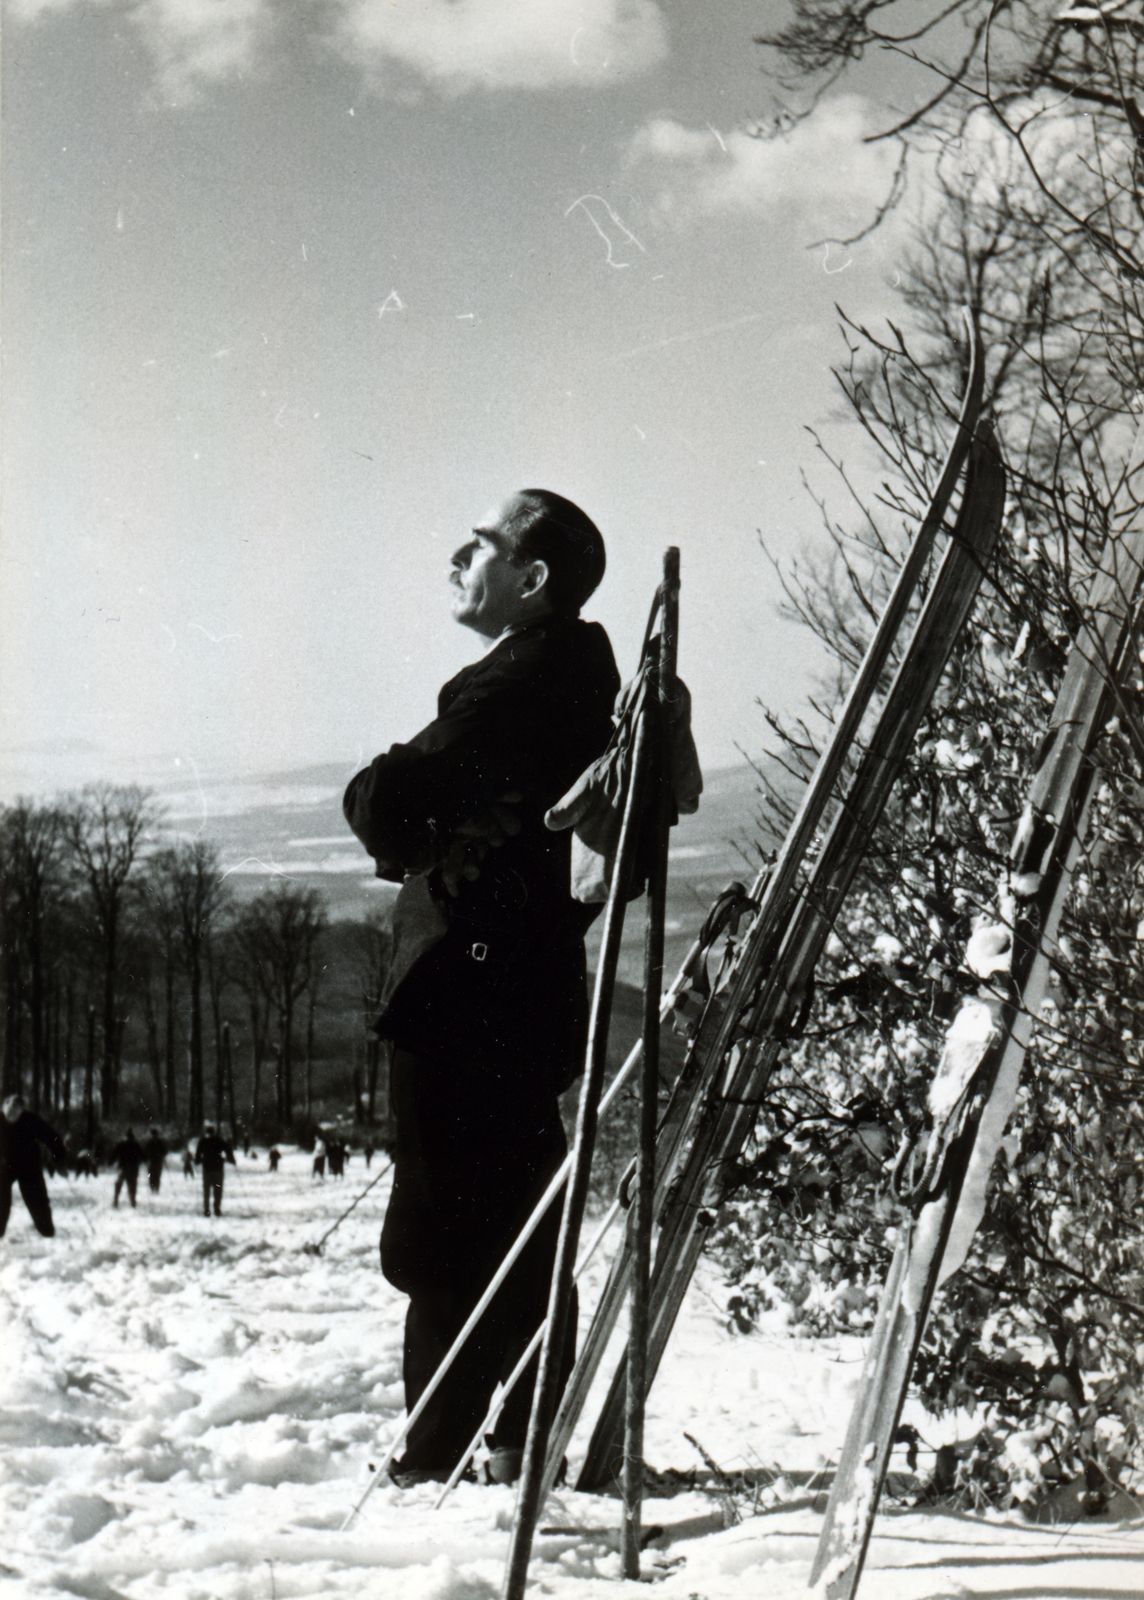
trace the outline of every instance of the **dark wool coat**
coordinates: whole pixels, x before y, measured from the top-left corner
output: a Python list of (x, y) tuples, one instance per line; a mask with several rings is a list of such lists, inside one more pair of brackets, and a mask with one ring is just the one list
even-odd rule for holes
[[(343, 801), (346, 818), (387, 879), (404, 882), (394, 913), (394, 956), (379, 1030), (411, 1052), (461, 1061), (491, 1077), (562, 1090), (581, 1070), (587, 1022), (583, 934), (595, 911), (576, 903), (569, 893), (570, 834), (547, 831), (542, 817), (607, 745), (619, 679), (608, 638), (601, 625), (553, 616), (511, 635), (445, 685), (440, 693), (437, 718), (407, 743), (394, 745), (351, 781)], [(521, 833), (488, 852), (475, 882), (462, 882), (456, 899), (446, 893), (439, 870), (458, 826), (510, 791), (520, 792)]]
[(125, 1138), (117, 1144), (112, 1153), (112, 1159), (121, 1171), (137, 1173), (145, 1158), (145, 1153), (143, 1148), (134, 1137)]
[(236, 1164), (233, 1148), (228, 1141), (216, 1134), (208, 1134), (201, 1137), (198, 1141), (194, 1157), (195, 1162), (203, 1167), (204, 1174), (212, 1172), (222, 1173), (224, 1161)]
[(25, 1109), (13, 1124), (0, 1115), (0, 1181), (12, 1181), (42, 1174), (39, 1145), (47, 1148), (57, 1169), (66, 1173), (68, 1166), (68, 1156), (63, 1141), (53, 1128), (37, 1115)]

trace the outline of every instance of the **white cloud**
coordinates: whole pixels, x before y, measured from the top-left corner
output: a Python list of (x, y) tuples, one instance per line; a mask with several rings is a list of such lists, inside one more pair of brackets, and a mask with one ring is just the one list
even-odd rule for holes
[(566, 86), (592, 86), (618, 81), (645, 71), (664, 57), (667, 47), (665, 24), (655, 0), (333, 0), (337, 42), (346, 57), (367, 71), (382, 88), (398, 72), (410, 73), (442, 91), (453, 93), (474, 89), (542, 89)]
[[(482, 88), (492, 90), (601, 86), (629, 78), (655, 66), (667, 53), (667, 33), (658, 0), (311, 0), (313, 18), (321, 17), (334, 45), (348, 61), (362, 70), (373, 88), (407, 94), (427, 85), (449, 95)], [(157, 68), (156, 91), (165, 102), (179, 104), (196, 99), (207, 84), (242, 77), (258, 69), (275, 21), (273, 0), (5, 0), (9, 19), (26, 24), (82, 7), (117, 10), (140, 31)]]
[(249, 75), (254, 68), (271, 25), (270, 0), (142, 0), (132, 14), (158, 67), (158, 90), (166, 102), (183, 103), (196, 97), (203, 84)]
[[(244, 76), (255, 70), (273, 24), (271, 0), (142, 0), (137, 4), (117, 7), (140, 32), (157, 68), (156, 90), (166, 103), (184, 104), (196, 99), (207, 84)], [(10, 19), (31, 25), (46, 15), (87, 8), (113, 9), (115, 0), (6, 0)]]
[(650, 207), (659, 220), (689, 225), (702, 216), (723, 213), (768, 217), (798, 215), (808, 237), (843, 238), (867, 226), (892, 187), (898, 151), (892, 143), (864, 144), (864, 137), (875, 127), (866, 101), (854, 95), (822, 101), (812, 114), (785, 132), (759, 138), (741, 129), (722, 134), (711, 127), (692, 129), (670, 119), (655, 119), (638, 130), (629, 147), (629, 163), (642, 177), (658, 184)]

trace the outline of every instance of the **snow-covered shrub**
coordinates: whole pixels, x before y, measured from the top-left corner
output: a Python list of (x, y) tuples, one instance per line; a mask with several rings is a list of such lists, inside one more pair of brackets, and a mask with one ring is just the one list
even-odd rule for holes
[[(926, 1127), (926, 1094), (950, 1018), (1009, 959), (1005, 913), (1008, 852), (1116, 494), (1097, 448), (1108, 414), (1079, 397), (1092, 350), (1078, 346), (1057, 370), (1009, 328), (997, 330), (1016, 352), (994, 401), (1002, 416), (1011, 494), (1002, 549), (930, 708), (821, 964), (807, 1024), (771, 1079), (754, 1133), (711, 1237), (733, 1288), (731, 1326), (743, 1329), (763, 1310), (785, 1303), (793, 1327), (819, 1332), (869, 1328), (901, 1216), (894, 1168)], [(1144, 689), (1138, 660), (1129, 669), (1094, 756), (1100, 773), (1048, 996), (971, 1256), (936, 1298), (913, 1382), (933, 1413), (970, 1410), (981, 1429), (961, 1450), (945, 1487), (970, 1486), (975, 1501), (1028, 1501), (1083, 1472), (1096, 1501), (1129, 1462), (1141, 1466), (1144, 1278), (1140, 1209), (1144, 1026)], [(935, 337), (918, 360), (864, 338), (842, 380), (852, 405), (896, 471), (860, 538), (832, 525), (834, 569), (799, 567), (784, 575), (792, 614), (818, 634), (838, 665), (827, 705), (853, 671), (895, 565), (896, 538), (882, 529), (886, 504), (913, 521), (936, 474), (942, 425), (932, 395), (954, 381), (949, 350)], [(807, 770), (820, 743), (807, 727), (769, 718), (788, 768)]]

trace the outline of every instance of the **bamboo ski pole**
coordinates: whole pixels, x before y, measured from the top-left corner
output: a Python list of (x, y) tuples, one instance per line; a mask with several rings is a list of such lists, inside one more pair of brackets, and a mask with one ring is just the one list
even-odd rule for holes
[(652, 844), (647, 891), (643, 1009), (643, 1056), (641, 1069), (637, 1185), (631, 1223), (633, 1250), (620, 1548), (622, 1577), (639, 1578), (641, 1505), (644, 1481), (644, 1436), (648, 1326), (660, 1061), (659, 1014), (662, 987), (668, 853), (672, 814), (667, 717), (675, 690), (681, 553), (674, 545), (665, 553), (659, 658), (654, 700), (647, 709), (654, 733), (650, 779), (653, 792), (651, 819)]
[(392, 1161), (385, 1163), (377, 1174), (358, 1195), (316, 1243), (303, 1245), (302, 1250), (307, 1254), (320, 1255), (324, 1245), (331, 1236), (382, 1179), (387, 1176), (392, 1167)]
[(546, 1330), (542, 1345), (504, 1581), (503, 1600), (522, 1600), (533, 1538), (539, 1512), (551, 1423), (555, 1407), (572, 1285), (571, 1276), (590, 1175), (616, 970), (650, 748), (645, 679), (644, 693), (636, 710), (634, 749), (622, 825), (607, 906), (590, 1020), (587, 1065), (580, 1097), (571, 1166), (551, 1282)]

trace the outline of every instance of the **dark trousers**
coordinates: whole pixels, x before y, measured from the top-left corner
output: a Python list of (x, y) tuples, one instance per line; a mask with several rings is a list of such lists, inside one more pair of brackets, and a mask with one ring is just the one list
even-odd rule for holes
[(149, 1186), (152, 1192), (156, 1193), (160, 1193), (161, 1178), (163, 1170), (162, 1165), (149, 1167), (148, 1172)]
[(11, 1211), (13, 1182), (19, 1182), (20, 1191), (37, 1231), (45, 1237), (53, 1237), (55, 1233), (50, 1204), (42, 1172), (26, 1172), (17, 1176), (6, 1174), (0, 1175), (0, 1237), (4, 1236)]
[(221, 1215), (221, 1209), (224, 1181), (224, 1168), (203, 1169), (203, 1195), (204, 1215), (208, 1217), (211, 1213), (211, 1202), (213, 1198), (215, 1216)]
[[(413, 1407), (567, 1152), (556, 1095), (396, 1048), (391, 1069), (391, 1092), (396, 1121), (395, 1180), (381, 1236), (381, 1267), (388, 1280), (411, 1297), (405, 1329), (403, 1374), (407, 1409)], [(561, 1210), (558, 1196), (408, 1438), (402, 1469), (453, 1468), (488, 1412), (496, 1385), (509, 1375), (545, 1315)], [(507, 1402), (493, 1433), (493, 1445), (520, 1449), (524, 1445), (537, 1366), (535, 1358)], [(574, 1355), (576, 1315), (573, 1305), (561, 1366), (564, 1381)]]
[(136, 1202), (138, 1175), (138, 1168), (121, 1168), (115, 1182), (114, 1191), (113, 1206), (118, 1206), (120, 1194), (124, 1185), (126, 1186), (131, 1206), (136, 1206)]

